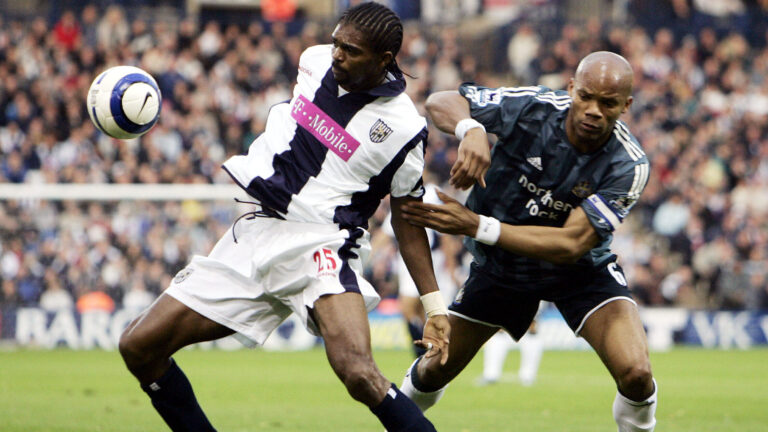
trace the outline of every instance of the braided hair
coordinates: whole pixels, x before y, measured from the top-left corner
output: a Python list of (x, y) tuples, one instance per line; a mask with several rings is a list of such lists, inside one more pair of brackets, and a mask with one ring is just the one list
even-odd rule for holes
[(391, 52), (393, 56), (391, 61), (384, 69), (399, 77), (403, 73), (395, 59), (401, 47), (403, 39), (403, 27), (399, 16), (393, 11), (384, 5), (373, 2), (365, 2), (344, 11), (338, 22), (339, 25), (351, 24), (367, 35), (368, 41), (372, 50), (377, 53)]

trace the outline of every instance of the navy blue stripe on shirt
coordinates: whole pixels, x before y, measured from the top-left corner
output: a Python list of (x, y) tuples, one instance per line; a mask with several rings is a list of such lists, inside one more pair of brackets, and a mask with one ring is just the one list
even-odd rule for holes
[(426, 150), (427, 129), (423, 128), (418, 134), (403, 147), (393, 159), (380, 173), (369, 180), (369, 190), (353, 193), (350, 205), (337, 207), (334, 216), (334, 222), (338, 223), (341, 228), (362, 227), (368, 229), (368, 220), (373, 214), (381, 201), (390, 191), (392, 180), (395, 174), (405, 160), (409, 152), (422, 141)]
[(364, 231), (359, 228), (349, 230), (350, 234), (342, 246), (338, 251), (339, 258), (342, 260), (342, 266), (339, 275), (339, 279), (346, 292), (353, 292), (360, 293), (358, 281), (353, 269), (349, 265), (349, 259), (357, 259), (360, 257), (352, 250), (361, 247), (356, 241), (363, 236)]
[[(294, 137), (289, 143), (290, 149), (274, 156), (273, 162), (274, 174), (268, 178), (254, 178), (245, 190), (258, 199), (265, 206), (282, 213), (286, 213), (293, 194), (298, 194), (312, 176), (318, 176), (329, 149), (323, 145), (309, 132), (298, 125)], [(365, 106), (378, 97), (362, 93), (351, 93), (338, 98), (338, 87), (330, 67), (311, 101), (341, 126), (346, 127), (353, 116)]]

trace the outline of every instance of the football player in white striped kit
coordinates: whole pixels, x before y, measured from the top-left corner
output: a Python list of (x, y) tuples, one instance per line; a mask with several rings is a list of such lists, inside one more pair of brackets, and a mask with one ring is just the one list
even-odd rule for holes
[(426, 122), (404, 91), (406, 83), (395, 59), (402, 42), (402, 24), (395, 13), (378, 3), (364, 3), (345, 11), (332, 35), (333, 44), (308, 48), (300, 57), (298, 78), (291, 101), (272, 107), (264, 133), (251, 146), (247, 155), (231, 157), (223, 167), (256, 202), (256, 209), (237, 220), (206, 257), (197, 256), (178, 274), (163, 295), (125, 330), (118, 345), (123, 359), (164, 420), (175, 431), (214, 431), (196, 400), (189, 381), (171, 357), (181, 347), (233, 334), (247, 345), (261, 344), (274, 329), (291, 314), (297, 314), (309, 330), (323, 338), (329, 363), (354, 399), (368, 406), (388, 431), (435, 431), (416, 405), (380, 373), (372, 357), (367, 314), (380, 300), (373, 287), (362, 278), (363, 266), (370, 249), (367, 221), (388, 193), (394, 206), (392, 225), (408, 268), (418, 287), (428, 318), (420, 344), (428, 349), (427, 356), (445, 363), (450, 330), (446, 308), (435, 281), (425, 229), (406, 223), (399, 210), (405, 203), (422, 200), (422, 174), (427, 133)]
[[(502, 326), (517, 340), (525, 334), (543, 299), (554, 303), (576, 335), (581, 336), (593, 347), (617, 384), (613, 413), (619, 432), (653, 432), (656, 423), (657, 387), (652, 374), (645, 332), (622, 270), (610, 248), (612, 237), (640, 196), (648, 180), (650, 162), (620, 117), (632, 104), (633, 70), (625, 58), (610, 52), (594, 52), (582, 59), (565, 93), (541, 87), (487, 88), (464, 83), (457, 92), (431, 94), (426, 109), (440, 130), (454, 132), (461, 140), (458, 159), (452, 170), (452, 183), (465, 188), (479, 182), (469, 195), (466, 207), (444, 194), (438, 194), (444, 204), (410, 203), (403, 209), (407, 221), (445, 233), (467, 235), (466, 244), (474, 258), (466, 283), (450, 306), (451, 336), (448, 362), (443, 364), (430, 358), (419, 358), (407, 372), (402, 388), (424, 410), (438, 401), (448, 383), (467, 365), (481, 347)], [(500, 138), (490, 154), (485, 128)]]

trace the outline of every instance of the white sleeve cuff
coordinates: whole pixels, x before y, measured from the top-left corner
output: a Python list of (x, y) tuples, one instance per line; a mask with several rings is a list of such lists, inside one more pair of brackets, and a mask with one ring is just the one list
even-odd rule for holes
[(470, 118), (465, 118), (458, 122), (455, 128), (455, 136), (461, 141), (469, 130), (475, 128), (481, 128), (485, 133), (485, 129), (483, 125), (474, 119)]

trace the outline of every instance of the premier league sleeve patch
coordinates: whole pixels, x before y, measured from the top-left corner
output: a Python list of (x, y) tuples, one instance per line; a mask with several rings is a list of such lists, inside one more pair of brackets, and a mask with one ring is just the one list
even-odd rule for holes
[(369, 132), (369, 139), (374, 143), (380, 143), (384, 141), (392, 134), (393, 130), (385, 123), (380, 119), (378, 119), (371, 128)]
[(178, 284), (182, 282), (188, 278), (190, 276), (194, 269), (189, 267), (186, 267), (177, 273), (173, 280), (173, 283)]

